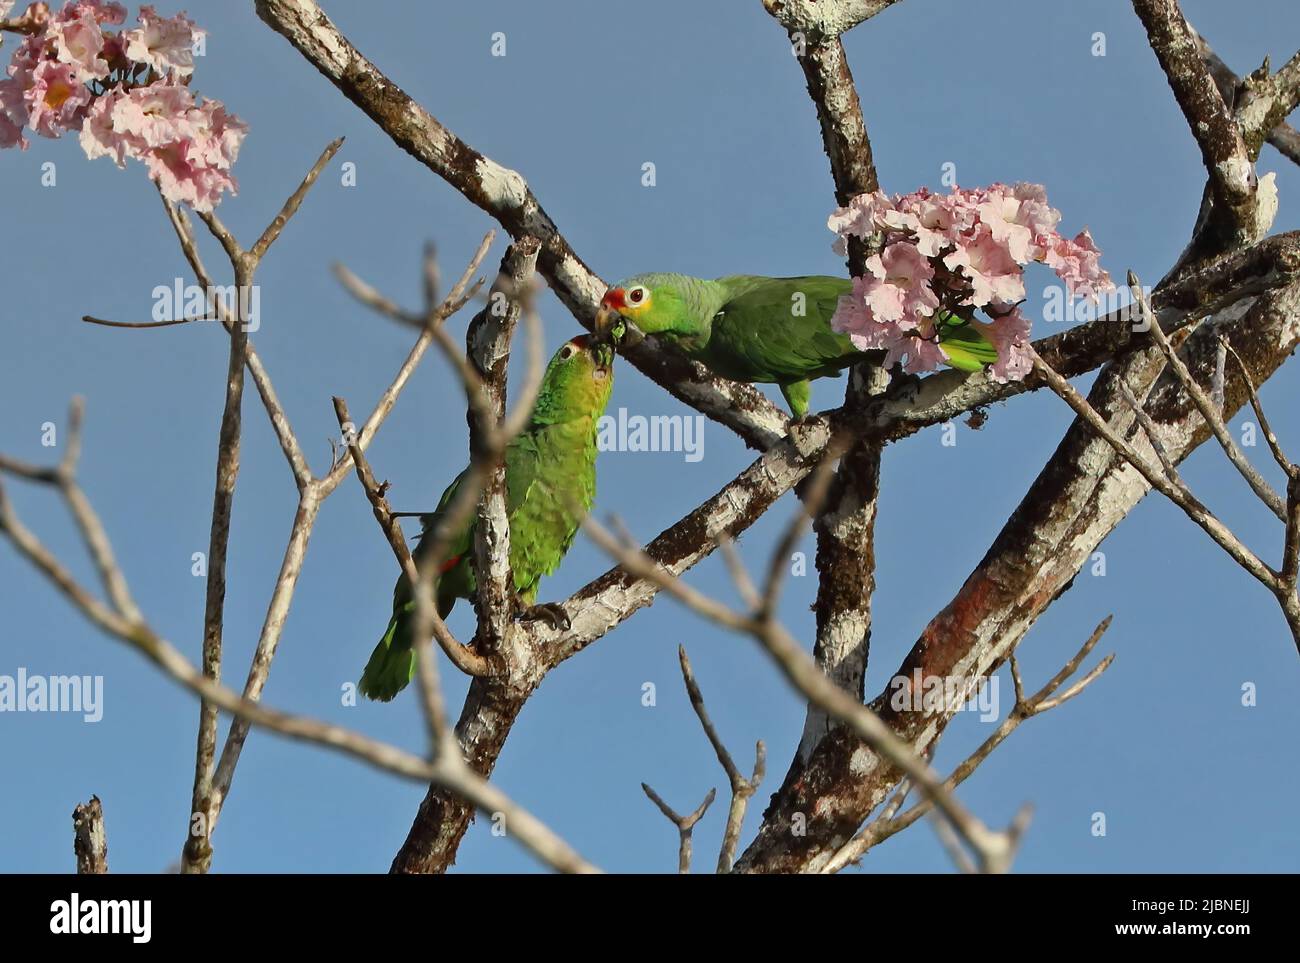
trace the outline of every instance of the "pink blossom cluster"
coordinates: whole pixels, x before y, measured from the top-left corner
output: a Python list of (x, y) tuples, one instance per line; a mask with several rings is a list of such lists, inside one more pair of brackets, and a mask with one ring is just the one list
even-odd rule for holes
[[(225, 191), (238, 191), (231, 171), (247, 128), (217, 100), (195, 98), (188, 85), (194, 69), (193, 46), (204, 34), (183, 14), (163, 19), (151, 5), (141, 5), (137, 27), (113, 32), (104, 28), (124, 24), (127, 10), (118, 3), (105, 0), (71, 0), (56, 14), (44, 3), (33, 3), (13, 25), (24, 37), (0, 82), (0, 147), (27, 147), (24, 128), (51, 139), (75, 131), (88, 158), (109, 156), (122, 168), (129, 157), (142, 162), (166, 198), (209, 212)], [(11, 0), (0, 0), (0, 18), (12, 5)]]
[[(886, 366), (903, 361), (906, 372), (931, 371), (946, 361), (939, 321), (949, 315), (970, 322), (995, 348), (998, 356), (989, 373), (998, 381), (1021, 380), (1032, 366), (1028, 350), (1030, 323), (1018, 309), (1025, 296), (1023, 268), (1032, 261), (1044, 263), (1063, 280), (1071, 296), (1092, 299), (1114, 286), (1099, 262), (1099, 252), (1086, 229), (1070, 240), (1057, 231), (1061, 213), (1049, 205), (1043, 186), (1023, 183), (934, 194), (926, 189), (890, 198), (880, 192), (860, 195), (829, 216), (828, 227), (839, 235), (835, 248), (843, 254), (850, 236), (869, 240), (878, 252), (867, 258), (865, 277), (854, 279), (852, 294), (841, 298), (831, 324), (835, 330), (848, 333), (859, 349), (886, 349)], [(981, 309), (990, 320), (985, 323), (974, 316)]]

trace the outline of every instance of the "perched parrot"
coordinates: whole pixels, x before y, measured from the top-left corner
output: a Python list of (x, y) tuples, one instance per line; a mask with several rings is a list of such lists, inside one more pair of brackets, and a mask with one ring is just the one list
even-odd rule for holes
[[(582, 519), (594, 500), (598, 420), (605, 410), (611, 392), (613, 349), (606, 339), (584, 335), (569, 340), (548, 362), (528, 427), (509, 443), (505, 456), (507, 507), (510, 525), (510, 561), (516, 592), (525, 605), (532, 605), (541, 577), (554, 571), (569, 548)], [(394, 590), (393, 616), (362, 674), (358, 688), (367, 698), (389, 701), (411, 681), (415, 666), (411, 635), (415, 608), (410, 585), (403, 573)], [(458, 598), (472, 598), (477, 590), (472, 557), (476, 515), (471, 515), (463, 530), (451, 541), (449, 555), (442, 565), (435, 595), (438, 612), (445, 618)], [(435, 529), (467, 473), (462, 472), (444, 492), (435, 511), (422, 517), (422, 536), (413, 554), (417, 567), (433, 546)]]
[[(777, 278), (737, 275), (708, 280), (672, 273), (649, 273), (634, 276), (611, 287), (603, 298), (596, 325), (598, 333), (609, 330), (616, 315), (632, 322), (643, 332), (669, 340), (691, 357), (721, 376), (742, 382), (778, 384), (796, 420), (808, 411), (811, 379), (833, 376), (863, 356), (847, 335), (834, 332), (829, 324), (840, 297), (852, 292), (851, 280), (826, 276)], [(951, 366), (975, 372), (998, 358), (994, 347), (972, 324), (946, 312), (939, 317), (940, 342)]]

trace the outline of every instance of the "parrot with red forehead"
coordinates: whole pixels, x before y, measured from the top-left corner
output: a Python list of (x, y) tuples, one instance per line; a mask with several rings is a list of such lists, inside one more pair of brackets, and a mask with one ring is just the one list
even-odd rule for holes
[[(598, 419), (604, 413), (612, 386), (613, 348), (604, 337), (583, 335), (566, 342), (551, 359), (545, 371), (528, 426), (508, 444), (504, 457), (510, 534), (510, 563), (516, 592), (524, 605), (533, 605), (540, 578), (553, 572), (569, 549), (582, 520), (594, 501)], [(388, 702), (409, 683), (416, 665), (413, 643), (414, 603), (410, 584), (404, 573), (395, 586), (392, 618), (360, 677), (359, 690), (368, 698)], [(438, 612), (445, 618), (458, 598), (473, 599), (477, 589), (472, 553), (477, 515), (472, 513), (451, 543), (435, 587)], [(412, 555), (419, 568), (433, 548), (434, 533), (468, 474), (467, 468), (446, 489), (434, 511), (422, 517), (422, 535)]]
[[(718, 375), (737, 381), (778, 385), (795, 419), (802, 418), (808, 411), (811, 380), (834, 375), (867, 355), (854, 346), (848, 335), (833, 331), (830, 322), (840, 298), (853, 292), (851, 280), (829, 276), (773, 277), (737, 275), (708, 280), (675, 273), (638, 274), (608, 288), (595, 321), (598, 333), (610, 331), (617, 316), (631, 322), (642, 332), (663, 338)], [(950, 366), (974, 372), (998, 359), (995, 348), (971, 323), (946, 312), (938, 317), (939, 341)]]

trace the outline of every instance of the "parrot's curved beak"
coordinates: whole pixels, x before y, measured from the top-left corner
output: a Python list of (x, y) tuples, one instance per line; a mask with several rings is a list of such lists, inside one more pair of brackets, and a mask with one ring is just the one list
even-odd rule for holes
[(617, 345), (622, 342), (629, 329), (626, 318), (620, 312), (626, 305), (623, 288), (613, 287), (606, 292), (597, 311), (593, 328), (596, 337)]

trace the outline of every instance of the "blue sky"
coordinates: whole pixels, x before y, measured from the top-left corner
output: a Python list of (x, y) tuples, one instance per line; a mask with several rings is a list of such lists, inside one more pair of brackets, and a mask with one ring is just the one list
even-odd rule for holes
[[(523, 173), (577, 251), (607, 280), (654, 269), (702, 275), (840, 273), (824, 223), (834, 198), (813, 109), (783, 33), (757, 3), (612, 2), (334, 3), (325, 8), (369, 58), (471, 145)], [(1107, 612), (1116, 620), (1097, 653), (1117, 652), (1116, 664), (1082, 698), (1022, 726), (961, 790), (962, 800), (991, 824), (1004, 825), (1025, 800), (1037, 809), (1017, 867), (1031, 871), (1295, 871), (1297, 656), (1273, 601), (1170, 505), (1148, 498), (1104, 544), (1106, 576), (1083, 574), (1027, 635), (1020, 656), (1030, 686), (1052, 675)], [(82, 325), (80, 315), (146, 319), (154, 287), (189, 275), (143, 170), (85, 161), (76, 142), (35, 139), (30, 151), (1, 153), (4, 296), (0, 314), (0, 451), (42, 461), (41, 423), (62, 422), (72, 394), (88, 399), (82, 480), (101, 513), (140, 603), (155, 627), (197, 661), (205, 585), (190, 574), (192, 552), (205, 550), (227, 347), (212, 325), (133, 333)], [(846, 37), (884, 187), (895, 192), (936, 185), (946, 162), (964, 186), (1025, 179), (1044, 183), (1068, 230), (1090, 226), (1110, 271), (1155, 281), (1176, 258), (1191, 228), (1204, 179), (1197, 151), (1130, 6), (1109, 0), (1061, 4), (908, 0)], [(242, 239), (252, 240), (330, 139), (348, 141), (261, 269), (263, 326), (254, 338), (315, 468), (327, 462), (334, 393), (366, 411), (408, 350), (412, 334), (355, 306), (327, 272), (339, 260), (397, 300), (417, 303), (421, 245), (436, 240), (449, 275), (464, 263), (491, 221), (384, 136), (242, 3), (191, 0), (187, 12), (211, 33), (194, 84), (251, 125), (236, 171), (242, 189), (219, 212)], [(671, 870), (677, 835), (639, 790), (644, 779), (680, 810), (726, 784), (681, 689), (675, 648), (686, 644), (718, 727), (744, 767), (756, 738), (768, 742), (771, 773), (748, 814), (747, 841), (798, 740), (804, 708), (750, 641), (722, 633), (663, 599), (550, 676), (524, 710), (493, 778), (592, 860), (611, 871)], [(197, 704), (124, 647), (99, 635), (8, 548), (0, 548), (0, 672), (103, 675), (104, 718), (93, 725), (67, 714), (0, 714), (0, 870), (71, 870), (70, 810), (93, 792), (103, 798), (114, 870), (158, 872), (177, 859), (188, 815)], [(885, 452), (869, 693), (879, 692), (930, 616), (952, 597), (1071, 420), (1059, 399), (1038, 393), (995, 408), (982, 432), (960, 427), (953, 448), (930, 429)], [(214, 839), (216, 871), (384, 871), (402, 840), (424, 790), (336, 755), (254, 733)], [(340, 687), (355, 679), (387, 620), (395, 562), (351, 479), (325, 505), (265, 696), (274, 706), (340, 722), (419, 752), (423, 727), (411, 693), (388, 705), (341, 706)], [(242, 683), (291, 521), (295, 488), (251, 391), (228, 574), (226, 678)], [(433, 356), (422, 366), (370, 452), (397, 508), (426, 510), (466, 459), (463, 411), (451, 373)], [(699, 462), (677, 453), (608, 452), (599, 463), (597, 511), (619, 513), (645, 542), (747, 466), (752, 457), (726, 429), (709, 424)], [(1186, 0), (1187, 15), (1238, 71), (1285, 60), (1300, 42), (1300, 9), (1282, 0), (1227, 5)], [(1275, 558), (1281, 533), (1216, 450), (1200, 449), (1185, 470), (1195, 490), (1267, 558)], [(94, 576), (54, 495), (8, 480), (19, 513), (86, 581)], [(930, 828), (921, 825), (873, 850), (863, 871), (936, 871), (950, 867)], [(534, 871), (533, 858), (478, 820), (461, 846), (457, 871)], [(667, 393), (623, 365), (610, 403), (637, 415), (687, 413)], [(1300, 389), (1290, 366), (1263, 391), (1276, 429), (1300, 451)], [(603, 555), (581, 538), (540, 597), (561, 598), (608, 567)], [(1259, 168), (1278, 171), (1280, 230), (1300, 228), (1300, 170), (1266, 147)], [(942, 740), (937, 763), (948, 769), (988, 735), (990, 724), (963, 712)], [(801, 638), (812, 639), (813, 576), (789, 580), (782, 615)], [(740, 542), (752, 565), (763, 564), (792, 507), (789, 497)], [(697, 867), (712, 865), (726, 812), (721, 799), (696, 829)], [(961, 520), (928, 509), (950, 494), (958, 478), (981, 511)], [(733, 598), (723, 565), (711, 559), (690, 574), (695, 587)], [(578, 330), (550, 297), (543, 313), (550, 347)], [(816, 383), (814, 406), (837, 403), (842, 382)], [(467, 638), (471, 613), (460, 605), (451, 625)], [(56, 163), (57, 186), (40, 186), (44, 161)], [(464, 684), (446, 669), (448, 694), (457, 704)], [(490, 56), (495, 31), (506, 33), (506, 57)], [(356, 164), (356, 186), (341, 185), (341, 163)], [(656, 164), (656, 187), (641, 186), (643, 163)], [(1241, 687), (1258, 686), (1258, 705), (1242, 707)], [(656, 683), (657, 705), (642, 706), (643, 683)], [(1097, 811), (1107, 813), (1107, 836), (1090, 833)], [(1091, 55), (1096, 32), (1106, 34), (1106, 56)]]

